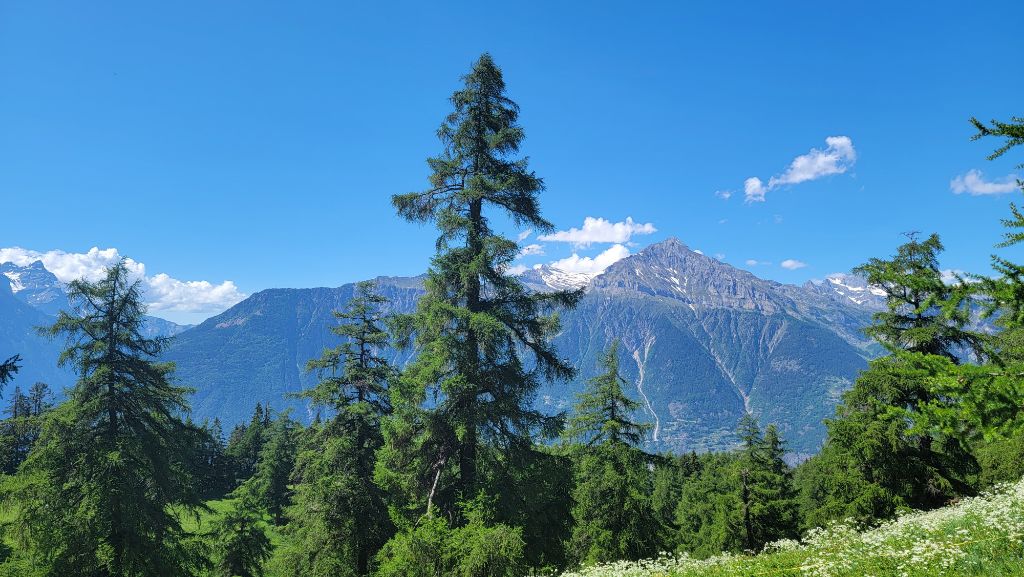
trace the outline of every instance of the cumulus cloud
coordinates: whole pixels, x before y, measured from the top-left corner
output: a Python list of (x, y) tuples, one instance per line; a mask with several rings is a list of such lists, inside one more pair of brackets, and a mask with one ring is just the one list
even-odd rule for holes
[[(67, 283), (73, 280), (80, 279), (95, 281), (103, 277), (105, 269), (122, 259), (116, 248), (102, 249), (94, 247), (85, 253), (69, 253), (57, 250), (49, 251), (45, 253), (16, 247), (10, 248), (0, 248), (0, 263), (9, 262), (19, 266), (26, 266), (36, 261), (41, 261), (46, 269), (53, 273), (62, 282)], [(126, 259), (126, 266), (135, 278), (142, 278), (145, 274), (145, 266), (131, 259)]]
[(808, 265), (801, 261), (794, 259), (786, 259), (781, 262), (780, 266), (788, 270), (795, 270), (806, 267)]
[(767, 193), (781, 186), (797, 184), (831, 175), (844, 173), (853, 166), (856, 160), (856, 152), (851, 139), (846, 136), (831, 136), (826, 138), (826, 149), (813, 148), (806, 154), (797, 156), (783, 173), (770, 178), (767, 184), (757, 177), (748, 178), (744, 184), (745, 198), (747, 202), (763, 202)]
[(539, 244), (531, 244), (521, 248), (516, 258), (522, 258), (528, 256), (543, 255), (545, 254), (544, 247)]
[[(143, 263), (128, 259), (124, 260), (133, 280), (141, 280), (146, 303), (152, 311), (168, 311), (198, 313), (218, 313), (243, 300), (247, 295), (241, 292), (232, 281), (225, 281), (219, 284), (214, 284), (207, 281), (181, 281), (163, 273), (148, 277)], [(0, 263), (9, 262), (19, 266), (26, 266), (38, 260), (63, 283), (78, 279), (96, 281), (104, 276), (106, 268), (120, 261), (122, 257), (116, 248), (101, 249), (94, 247), (84, 253), (70, 253), (58, 250), (42, 252), (15, 247), (0, 249)]]
[(769, 265), (772, 263), (768, 261), (761, 261), (754, 259), (747, 259), (744, 263), (748, 266), (756, 266)]
[(594, 243), (627, 243), (633, 235), (643, 235), (653, 233), (657, 230), (652, 223), (637, 223), (630, 217), (623, 221), (613, 223), (603, 218), (586, 217), (583, 224), (582, 228), (572, 228), (568, 230), (540, 236), (539, 240), (571, 243), (577, 247), (586, 247)]
[(575, 252), (569, 257), (552, 262), (550, 266), (566, 271), (594, 275), (599, 274), (616, 262), (630, 255), (629, 249), (621, 244), (616, 244), (594, 257), (581, 257)]
[(956, 194), (966, 193), (973, 196), (1006, 194), (1015, 190), (1019, 187), (1015, 175), (1009, 175), (1003, 178), (990, 181), (985, 180), (981, 171), (976, 169), (971, 169), (967, 173), (957, 176), (950, 181), (950, 190)]
[(526, 230), (519, 233), (517, 237), (517, 242), (522, 242), (528, 238), (533, 234), (534, 230), (532, 228)]
[(520, 275), (529, 270), (529, 267), (522, 265), (515, 265), (505, 268), (505, 274), (512, 276), (516, 276)]
[(733, 195), (732, 191), (728, 190), (720, 190), (715, 192), (715, 196), (723, 200), (728, 200)]
[(744, 184), (745, 200), (748, 202), (763, 202), (767, 191), (760, 178), (755, 177), (751, 177), (745, 180)]

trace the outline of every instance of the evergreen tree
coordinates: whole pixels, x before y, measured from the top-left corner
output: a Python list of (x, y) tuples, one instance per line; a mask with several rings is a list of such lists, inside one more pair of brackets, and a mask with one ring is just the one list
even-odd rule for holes
[(495, 522), (492, 509), (487, 499), (480, 496), (470, 501), (462, 503), (460, 508), (465, 518), (465, 523), (455, 528), (441, 516), (427, 515), (389, 541), (378, 554), (376, 577), (518, 577), (525, 573), (524, 554), (525, 545), (521, 529)]
[(531, 407), (540, 380), (572, 377), (574, 369), (559, 358), (549, 340), (558, 328), (557, 317), (550, 313), (555, 307), (575, 305), (581, 292), (530, 293), (508, 270), (519, 249), (516, 243), (490, 228), (493, 216), (504, 216), (514, 224), (545, 231), (553, 228), (539, 213), (538, 196), (544, 182), (528, 169), (527, 160), (514, 158), (525, 135), (517, 124), (518, 106), (506, 96), (502, 74), (489, 55), (483, 54), (464, 79), (465, 86), (451, 97), (454, 109), (437, 132), (444, 145), (444, 153), (427, 161), (432, 171), (429, 190), (392, 197), (400, 216), (412, 222), (434, 222), (441, 232), (416, 313), (399, 321), (403, 345), (414, 339), (417, 352), (393, 398), (397, 412), (385, 428), (387, 441), (377, 478), (409, 503), (411, 513), (430, 511), (436, 506), (451, 512), (459, 500), (474, 496), (482, 487), (480, 447), (492, 447), (504, 452), (529, 450), (535, 433), (555, 434), (558, 422)]
[(633, 421), (633, 414), (640, 405), (625, 395), (622, 387), (626, 383), (619, 371), (619, 345), (616, 340), (601, 359), (605, 372), (589, 381), (587, 390), (579, 395), (567, 435), (583, 441), (585, 445), (578, 450), (572, 512), (574, 523), (569, 547), (577, 560), (586, 563), (645, 558), (656, 553), (663, 530), (651, 501), (653, 486), (652, 466), (654, 459), (636, 447), (650, 426)]
[(705, 457), (701, 462), (699, 473), (685, 483), (677, 511), (680, 549), (698, 556), (710, 556), (722, 552), (759, 551), (768, 543), (784, 538), (797, 538), (800, 521), (797, 494), (792, 479), (792, 473), (784, 460), (784, 444), (775, 427), (771, 424), (763, 434), (752, 415), (745, 415), (740, 421), (737, 433), (741, 442), (739, 450), (732, 453)]
[(297, 480), (295, 504), (289, 511), (288, 572), (293, 575), (333, 576), (368, 575), (372, 558), (390, 536), (392, 530), (383, 493), (373, 482), (375, 453), (383, 444), (380, 421), (391, 411), (387, 385), (396, 372), (381, 355), (389, 340), (381, 309), (388, 301), (375, 291), (374, 282), (358, 283), (345, 311), (333, 313), (342, 322), (332, 331), (345, 340), (337, 347), (325, 350), (319, 359), (311, 361), (306, 368), (316, 371), (322, 381), (302, 394), (319, 406), (328, 406), (335, 416), (329, 421), (312, 429), (311, 443), (298, 457), (295, 475)]
[(186, 390), (168, 382), (172, 366), (150, 360), (163, 350), (167, 340), (143, 338), (144, 309), (138, 281), (132, 282), (123, 261), (109, 268), (100, 282), (74, 281), (69, 284), (69, 296), (81, 317), (62, 311), (48, 334), (66, 336), (68, 347), (61, 356), (61, 364), (73, 364), (80, 376), (66, 403), (49, 413), (39, 441), (5, 492), (16, 505), (15, 531), (23, 546), (30, 546), (43, 574), (56, 576), (80, 575), (119, 577), (184, 576), (194, 574), (201, 558), (186, 544), (176, 511), (202, 505), (193, 492), (185, 465), (190, 461), (187, 426), (177, 416), (187, 411)]
[(259, 455), (255, 475), (244, 484), (255, 494), (272, 517), (275, 525), (280, 526), (284, 524), (284, 512), (290, 501), (292, 492), (289, 486), (297, 452), (298, 424), (289, 417), (287, 413), (282, 413), (275, 419), (267, 430), (266, 441)]
[(265, 410), (261, 403), (257, 403), (249, 423), (236, 425), (229, 437), (225, 452), (234, 467), (234, 487), (238, 485), (255, 475), (259, 456), (265, 443), (268, 429), (271, 421), (269, 408)]
[(792, 474), (784, 459), (784, 444), (775, 426), (770, 424), (763, 436), (755, 419), (748, 413), (741, 421), (739, 432), (742, 444), (739, 475), (741, 516), (743, 521), (743, 541), (745, 551), (760, 551), (765, 544), (784, 538), (798, 538), (799, 520), (797, 496), (792, 480)]
[(19, 362), (21, 361), (20, 355), (15, 355), (0, 363), (0, 387), (1, 387), (11, 381), (20, 368)]
[(214, 544), (214, 577), (262, 577), (264, 573), (263, 564), (270, 558), (272, 546), (264, 528), (263, 511), (256, 496), (245, 486), (232, 493), (233, 502), (228, 510), (216, 520), (212, 533)]
[(8, 410), (8, 417), (0, 423), (0, 459), (2, 459), (2, 472), (10, 475), (15, 473), (20, 465), (26, 458), (39, 437), (45, 412), (51, 408), (49, 387), (45, 383), (37, 382), (32, 386), (28, 395), (23, 394), (19, 387), (15, 388)]
[(868, 369), (859, 376), (852, 389), (846, 392), (834, 418), (827, 421), (828, 438), (822, 452), (813, 458), (805, 478), (813, 486), (804, 501), (810, 521), (815, 524), (848, 517), (868, 521), (891, 516), (901, 507), (927, 509), (941, 506), (957, 495), (972, 493), (971, 480), (978, 467), (959, 431), (925, 428), (914, 424), (925, 417), (923, 411), (931, 402), (948, 396), (940, 392), (936, 385), (957, 367), (948, 357), (902, 352), (872, 361)]
[(809, 522), (817, 523), (848, 516), (867, 521), (891, 515), (900, 507), (930, 508), (940, 506), (953, 496), (972, 492), (971, 479), (978, 467), (966, 443), (968, 436), (957, 426), (937, 427), (930, 423), (927, 408), (937, 403), (947, 408), (951, 395), (941, 391), (943, 376), (953, 372), (964, 352), (972, 351), (979, 360), (990, 352), (985, 338), (965, 328), (969, 321), (971, 288), (964, 282), (952, 286), (943, 281), (937, 258), (943, 247), (936, 234), (920, 242), (913, 234), (890, 261), (874, 258), (854, 271), (866, 276), (869, 283), (886, 291), (887, 310), (874, 315), (875, 323), (865, 331), (883, 343), (893, 354), (873, 361), (844, 396), (834, 419), (827, 421), (828, 439), (820, 455), (805, 467), (804, 479), (812, 482), (803, 497)]
[(724, 551), (737, 552), (744, 550), (744, 527), (741, 514), (742, 508), (740, 497), (740, 454), (736, 452), (710, 453), (700, 456), (697, 471), (683, 486), (676, 510), (677, 550), (701, 558), (711, 557)]
[(944, 356), (955, 362), (959, 360), (959, 353), (969, 351), (980, 357), (984, 355), (983, 338), (964, 328), (970, 320), (969, 292), (962, 287), (948, 284), (944, 281), (938, 262), (938, 255), (944, 248), (938, 236), (933, 234), (923, 241), (918, 241), (915, 234), (908, 234), (909, 240), (899, 247), (895, 256), (889, 260), (874, 258), (854, 269), (855, 273), (864, 276), (869, 284), (885, 292), (887, 309), (874, 314), (874, 324), (864, 331), (876, 339), (890, 350)]
[(641, 405), (626, 395), (622, 387), (628, 384), (619, 371), (619, 341), (615, 340), (601, 358), (601, 365), (606, 371), (589, 381), (587, 389), (579, 395), (566, 434), (568, 438), (579, 439), (589, 446), (605, 444), (635, 446), (643, 442), (644, 433), (650, 429), (650, 425), (638, 423), (631, 420)]

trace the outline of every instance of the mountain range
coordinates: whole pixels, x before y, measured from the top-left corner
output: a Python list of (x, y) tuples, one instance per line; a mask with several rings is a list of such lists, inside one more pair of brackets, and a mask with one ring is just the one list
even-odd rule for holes
[[(62, 340), (51, 340), (39, 335), (37, 328), (52, 325), (60, 311), (71, 309), (66, 286), (38, 260), (23, 267), (11, 263), (0, 263), (0, 356), (2, 361), (14, 354), (20, 354), (22, 358), (21, 369), (15, 376), (13, 384), (25, 388), (38, 381), (45, 382), (60, 390), (73, 384), (75, 377), (71, 371), (57, 366), (57, 361), (63, 344)], [(147, 337), (174, 336), (188, 329), (192, 325), (180, 325), (155, 316), (146, 316), (143, 331)]]
[[(598, 275), (586, 275), (540, 266), (519, 275), (526, 286), (537, 291), (585, 287), (585, 296), (575, 310), (561, 312), (562, 329), (553, 341), (561, 354), (579, 369), (573, 381), (549, 384), (540, 391), (535, 402), (550, 413), (569, 409), (587, 380), (598, 372), (598, 358), (614, 339), (621, 340), (621, 366), (645, 419), (653, 425), (648, 445), (655, 450), (718, 450), (734, 444), (733, 429), (742, 415), (751, 411), (763, 423), (777, 423), (795, 456), (813, 454), (824, 438), (822, 419), (831, 416), (840, 396), (880, 348), (862, 334), (872, 312), (885, 305), (881, 294), (854, 275), (833, 275), (823, 281), (797, 286), (768, 281), (693, 250), (671, 238), (617, 262)], [(311, 409), (290, 395), (312, 384), (314, 377), (304, 371), (305, 362), (337, 342), (328, 329), (337, 322), (331, 312), (343, 308), (353, 293), (353, 283), (334, 288), (265, 289), (193, 328), (150, 319), (150, 334), (176, 335), (164, 358), (175, 362), (178, 382), (196, 389), (191, 402), (195, 419), (218, 417), (227, 427), (247, 419), (257, 401), (280, 410), (290, 408), (298, 418), (311, 418)], [(17, 381), (24, 385), (39, 380), (67, 386), (74, 378), (53, 366), (61, 344), (44, 341), (29, 328), (47, 323), (68, 301), (62, 284), (39, 263), (17, 268), (9, 264), (0, 265), (0, 354), (20, 352), (26, 361)], [(377, 277), (377, 284), (395, 312), (411, 312), (422, 292), (422, 277)], [(408, 360), (410, 352), (388, 351), (398, 365)]]

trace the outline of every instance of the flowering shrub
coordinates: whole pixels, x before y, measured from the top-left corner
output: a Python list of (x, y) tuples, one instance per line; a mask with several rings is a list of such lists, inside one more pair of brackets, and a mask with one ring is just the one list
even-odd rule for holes
[(932, 512), (912, 512), (863, 533), (845, 522), (809, 531), (800, 542), (786, 540), (769, 545), (763, 554), (754, 556), (725, 554), (702, 560), (694, 559), (686, 555), (663, 555), (656, 559), (598, 565), (563, 574), (562, 577), (734, 577), (778, 576), (837, 577), (903, 577), (1024, 575), (1024, 480)]

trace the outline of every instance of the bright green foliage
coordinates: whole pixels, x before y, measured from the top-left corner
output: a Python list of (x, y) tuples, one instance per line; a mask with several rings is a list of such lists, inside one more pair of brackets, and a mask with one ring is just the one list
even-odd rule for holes
[(954, 496), (972, 492), (970, 481), (978, 466), (965, 445), (961, 431), (921, 425), (924, 414), (921, 409), (931, 401), (944, 398), (934, 388), (938, 378), (951, 373), (956, 367), (948, 357), (904, 352), (875, 360), (844, 396), (835, 419), (828, 421), (829, 438), (821, 454), (811, 459), (817, 463), (818, 471), (805, 478), (814, 486), (803, 485), (814, 493), (806, 514), (817, 524), (829, 520), (850, 517), (865, 521), (891, 516), (900, 507), (927, 509), (941, 506)]
[(214, 544), (214, 566), (213, 577), (262, 577), (264, 573), (263, 565), (271, 556), (271, 542), (267, 536), (263, 519), (263, 510), (257, 497), (246, 487), (241, 487), (231, 495), (233, 502), (231, 506), (214, 524), (212, 533)]
[(585, 441), (584, 445), (576, 450), (576, 469), (572, 512), (574, 523), (569, 548), (574, 558), (583, 563), (603, 562), (618, 559), (637, 559), (649, 556), (657, 552), (663, 528), (651, 502), (653, 487), (652, 465), (655, 459), (637, 448), (649, 426), (630, 420), (640, 405), (625, 395), (622, 386), (626, 383), (619, 372), (618, 345), (615, 341), (601, 360), (605, 372), (589, 381), (587, 390), (580, 394), (567, 435)]
[(759, 551), (768, 543), (787, 538), (797, 538), (800, 523), (797, 496), (790, 469), (783, 460), (784, 444), (775, 427), (771, 424), (763, 434), (754, 418), (748, 415), (741, 419), (738, 431), (742, 446), (736, 453), (702, 456), (698, 473), (684, 485), (676, 513), (679, 530), (679, 549), (699, 557), (708, 557), (722, 551)]
[(416, 313), (400, 319), (403, 345), (415, 340), (417, 355), (393, 395), (397, 414), (385, 428), (387, 444), (377, 478), (395, 494), (402, 494), (413, 514), (438, 506), (450, 512), (458, 501), (477, 494), (482, 487), (480, 447), (496, 447), (503, 451), (528, 451), (535, 433), (554, 435), (558, 422), (533, 408), (533, 397), (542, 380), (571, 378), (574, 369), (558, 357), (550, 341), (560, 324), (552, 309), (576, 304), (581, 292), (532, 293), (507, 272), (520, 247), (491, 228), (494, 215), (542, 232), (553, 228), (539, 213), (538, 197), (544, 182), (528, 169), (526, 158), (515, 158), (525, 134), (517, 124), (518, 106), (506, 96), (502, 74), (489, 55), (483, 54), (464, 78), (464, 86), (450, 97), (454, 110), (437, 131), (445, 151), (427, 161), (431, 171), (429, 190), (393, 196), (393, 203), (399, 215), (412, 222), (433, 222), (441, 233)]
[(308, 364), (322, 376), (321, 382), (303, 395), (333, 410), (334, 418), (311, 430), (311, 441), (298, 457), (295, 473), (297, 480), (295, 504), (289, 511), (289, 545), (285, 555), (290, 574), (298, 576), (325, 576), (368, 575), (372, 558), (390, 535), (392, 530), (384, 494), (373, 482), (375, 453), (383, 444), (380, 422), (391, 411), (387, 386), (396, 372), (380, 354), (389, 341), (381, 311), (387, 300), (375, 292), (373, 282), (359, 283), (345, 310), (334, 314), (343, 323), (332, 330), (346, 340), (338, 347), (326, 350), (320, 358)]
[(974, 448), (980, 469), (978, 477), (978, 484), (981, 489), (988, 489), (1000, 483), (1011, 483), (1024, 478), (1024, 428), (1017, 428), (1013, 433), (1007, 436), (980, 443)]
[(1012, 117), (1010, 122), (1004, 122), (992, 120), (991, 125), (987, 126), (976, 118), (972, 117), (970, 121), (978, 131), (971, 139), (976, 140), (992, 136), (1005, 139), (1003, 145), (996, 149), (987, 159), (992, 160), (1001, 156), (1016, 146), (1024, 144), (1024, 117)]
[(31, 449), (39, 438), (45, 413), (52, 408), (50, 388), (45, 383), (37, 382), (31, 388), (28, 395), (22, 393), (20, 388), (15, 388), (8, 411), (8, 417), (0, 422), (0, 471), (9, 475), (14, 474), (20, 465), (27, 457)]
[(800, 541), (786, 540), (776, 543), (757, 555), (720, 554), (706, 559), (698, 559), (687, 555), (663, 556), (634, 563), (619, 562), (566, 573), (560, 577), (934, 577), (1017, 577), (1024, 574), (1024, 542), (1020, 512), (1024, 509), (1024, 483), (999, 488), (995, 493), (964, 499), (948, 507), (934, 511), (910, 513), (863, 532), (853, 525), (844, 523), (808, 533)]
[(883, 290), (886, 294), (887, 310), (875, 313), (873, 325), (865, 330), (868, 335), (875, 338), (891, 351), (905, 351), (944, 356), (957, 361), (959, 352), (967, 348), (980, 357), (983, 353), (983, 338), (964, 328), (970, 320), (969, 297), (970, 292), (966, 287), (949, 285), (944, 282), (938, 261), (938, 255), (943, 249), (939, 236), (933, 234), (923, 241), (918, 241), (912, 233), (909, 240), (898, 248), (896, 256), (889, 260), (873, 258), (853, 271), (865, 277), (870, 284)]
[(987, 354), (986, 339), (964, 328), (970, 319), (971, 287), (962, 282), (955, 286), (944, 284), (937, 259), (943, 248), (936, 234), (920, 242), (912, 235), (891, 260), (873, 259), (855, 270), (886, 292), (888, 309), (875, 315), (875, 324), (865, 330), (892, 351), (892, 355), (873, 361), (844, 396), (835, 418), (826, 422), (829, 434), (824, 450), (807, 464), (801, 474), (806, 522), (812, 525), (849, 517), (864, 521), (888, 517), (901, 507), (935, 508), (957, 495), (972, 493), (971, 478), (978, 467), (966, 444), (972, 433), (948, 419), (954, 387), (946, 385), (944, 378), (956, 371), (962, 354), (969, 350), (982, 359)]
[(743, 524), (739, 514), (741, 507), (739, 496), (738, 453), (701, 454), (699, 470), (684, 486), (676, 510), (676, 523), (678, 527), (677, 546), (678, 550), (700, 558), (708, 557), (724, 551), (736, 552), (743, 549)]
[(290, 486), (291, 474), (296, 460), (298, 437), (300, 433), (299, 425), (285, 413), (278, 416), (267, 431), (265, 443), (260, 453), (255, 475), (246, 483), (271, 515), (276, 526), (284, 525), (284, 510), (290, 502), (292, 492)]
[(481, 496), (460, 506), (467, 523), (453, 529), (447, 521), (438, 516), (427, 515), (389, 541), (377, 556), (378, 570), (374, 573), (378, 577), (519, 577), (525, 573), (524, 554), (525, 545), (521, 529), (494, 522), (490, 504)]
[(177, 577), (194, 574), (199, 562), (197, 553), (185, 544), (183, 531), (171, 506), (200, 507), (184, 465), (190, 461), (187, 426), (176, 416), (186, 411), (185, 390), (168, 382), (171, 366), (149, 360), (163, 349), (165, 340), (141, 337), (144, 310), (137, 282), (130, 282), (127, 268), (119, 262), (99, 282), (75, 281), (69, 284), (69, 294), (82, 316), (62, 312), (48, 333), (67, 336), (68, 346), (60, 360), (76, 367), (80, 377), (65, 403), (48, 414), (39, 440), (17, 475), (5, 484), (5, 497), (16, 502), (14, 528), (20, 544), (27, 548), (43, 574), (52, 576)]
[(652, 426), (632, 421), (634, 413), (640, 408), (640, 404), (627, 396), (622, 387), (627, 384), (619, 370), (619, 342), (615, 340), (600, 361), (605, 372), (589, 381), (587, 389), (579, 395), (566, 434), (567, 438), (579, 440), (590, 446), (607, 443), (612, 444), (638, 445), (643, 442), (644, 434)]

